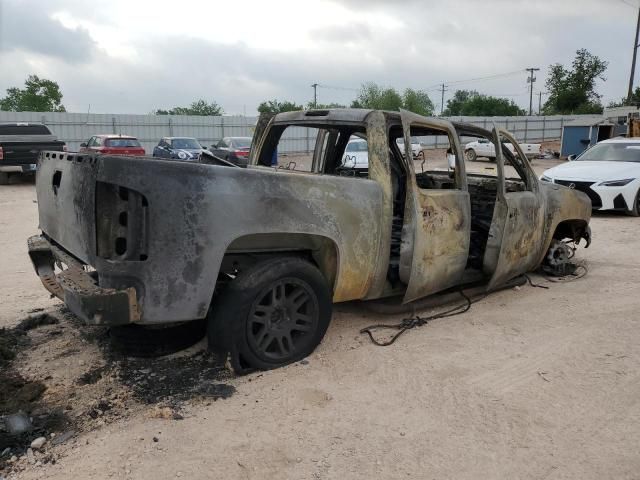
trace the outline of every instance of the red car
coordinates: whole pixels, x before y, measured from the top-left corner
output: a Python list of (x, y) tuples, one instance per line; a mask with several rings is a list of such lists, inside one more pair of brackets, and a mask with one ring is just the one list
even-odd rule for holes
[(80, 145), (79, 153), (93, 153), (115, 155), (144, 156), (146, 152), (140, 144), (137, 138), (130, 136), (110, 134), (104, 135), (94, 135), (86, 142)]

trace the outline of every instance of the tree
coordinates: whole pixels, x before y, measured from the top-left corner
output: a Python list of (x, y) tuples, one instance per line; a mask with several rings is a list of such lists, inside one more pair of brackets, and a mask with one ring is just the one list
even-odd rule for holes
[(352, 103), (351, 107), (356, 108), (362, 108), (397, 111), (402, 107), (403, 103), (400, 95), (394, 88), (384, 88), (379, 86), (373, 82), (367, 82), (361, 86), (360, 90), (356, 98)]
[(434, 109), (434, 105), (427, 93), (421, 90), (415, 90), (408, 88), (403, 92), (403, 108), (420, 115), (429, 116), (433, 114)]
[(368, 82), (362, 85), (357, 97), (352, 103), (352, 108), (366, 108), (384, 110), (397, 111), (401, 108), (423, 115), (432, 115), (434, 107), (433, 103), (426, 92), (409, 88), (405, 89), (402, 95), (392, 87), (384, 88), (373, 82)]
[(640, 87), (636, 87), (632, 94), (630, 101), (627, 97), (623, 97), (619, 102), (611, 101), (608, 106), (610, 108), (615, 107), (619, 107), (628, 105), (631, 106), (640, 106)]
[(318, 103), (314, 106), (314, 102), (311, 101), (306, 104), (306, 109), (322, 109), (324, 110), (329, 109), (333, 109), (346, 108), (346, 106), (341, 104), (335, 103), (330, 103), (326, 104)]
[(597, 56), (591, 54), (585, 49), (578, 49), (570, 70), (559, 64), (551, 65), (549, 75), (546, 81), (546, 87), (549, 93), (549, 97), (544, 106), (543, 113), (547, 115), (554, 114), (569, 114), (602, 113), (602, 107), (600, 101), (601, 95), (597, 94), (595, 90), (596, 79), (606, 80), (603, 75), (607, 68), (608, 62), (600, 60)]
[(0, 100), (0, 110), (11, 111), (55, 112), (62, 112), (66, 111), (64, 106), (61, 102), (63, 96), (58, 85), (55, 81), (40, 78), (36, 75), (29, 75), (25, 82), (25, 88), (11, 87), (6, 90), (7, 96)]
[(512, 116), (523, 115), (525, 112), (512, 100), (481, 94), (474, 90), (457, 90), (454, 94), (453, 98), (447, 101), (447, 106), (443, 113), (446, 116)]
[(452, 98), (447, 101), (447, 105), (443, 112), (443, 116), (461, 116), (463, 107), (469, 100), (471, 96), (478, 95), (478, 92), (473, 90), (456, 90)]
[(153, 113), (157, 115), (184, 115), (207, 116), (218, 116), (224, 114), (223, 108), (214, 101), (210, 102), (210, 103), (203, 99), (192, 102), (188, 107), (175, 107), (169, 110), (159, 109)]
[(260, 104), (257, 109), (259, 113), (277, 113), (302, 110), (303, 106), (290, 101), (284, 101), (280, 102), (276, 99), (272, 99), (274, 100), (265, 101)]

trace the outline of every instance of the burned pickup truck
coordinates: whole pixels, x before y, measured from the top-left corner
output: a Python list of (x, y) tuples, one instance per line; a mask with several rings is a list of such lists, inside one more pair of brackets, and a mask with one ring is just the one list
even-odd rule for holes
[[(332, 314), (332, 303), (395, 297), (406, 303), (452, 288), (482, 281), (489, 291), (545, 262), (560, 263), (567, 257), (568, 242), (590, 241), (590, 200), (583, 194), (558, 185), (541, 183), (510, 133), (496, 128), (492, 131), (403, 112), (344, 109), (292, 112), (259, 118), (246, 169), (225, 162), (213, 165), (138, 158), (42, 153), (37, 174), (40, 235), (29, 239), (29, 253), (44, 286), (87, 323), (105, 325), (166, 325), (207, 318), (210, 347), (228, 353), (234, 368), (273, 368), (301, 359), (314, 350), (324, 336)], [(497, 148), (496, 177), (467, 174), (460, 136), (488, 139), (498, 146), (506, 139), (515, 146), (515, 154), (505, 148)], [(427, 169), (411, 155), (411, 137), (445, 137), (455, 158), (455, 169)], [(315, 138), (309, 158), (285, 156), (287, 128)], [(350, 138), (367, 141), (367, 160), (354, 169), (342, 162)], [(511, 164), (515, 177), (507, 178), (505, 160)], [(405, 152), (401, 151), (397, 140), (402, 138)]]

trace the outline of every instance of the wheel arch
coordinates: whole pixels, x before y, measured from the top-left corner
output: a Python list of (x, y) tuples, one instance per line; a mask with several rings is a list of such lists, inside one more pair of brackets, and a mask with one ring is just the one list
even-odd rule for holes
[(588, 221), (584, 219), (574, 218), (572, 219), (565, 219), (556, 224), (552, 234), (548, 237), (546, 242), (542, 251), (542, 258), (544, 258), (553, 240), (563, 240), (567, 238), (571, 239), (577, 242), (581, 239), (585, 239), (586, 243), (585, 249), (591, 244), (591, 232)]
[(576, 240), (583, 237), (579, 237), (588, 229), (588, 221), (583, 219), (568, 219), (560, 222), (556, 225), (552, 238), (559, 239), (570, 238)]
[(279, 232), (277, 233), (260, 233), (243, 235), (233, 240), (228, 246), (223, 259), (223, 267), (231, 261), (243, 256), (250, 258), (258, 259), (280, 255), (302, 256), (309, 260), (318, 268), (325, 278), (331, 291), (334, 291), (339, 276), (340, 252), (337, 243), (332, 239), (322, 235), (302, 233), (291, 233)]

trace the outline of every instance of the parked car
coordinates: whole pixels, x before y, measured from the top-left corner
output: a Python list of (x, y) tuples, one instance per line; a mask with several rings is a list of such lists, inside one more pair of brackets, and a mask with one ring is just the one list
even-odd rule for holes
[(251, 144), (251, 137), (225, 137), (215, 144), (211, 146), (211, 152), (216, 156), (225, 160), (227, 160), (242, 166), (247, 165), (249, 151)]
[(153, 157), (174, 159), (186, 161), (198, 161), (203, 150), (204, 149), (197, 139), (190, 137), (163, 137), (153, 151)]
[(368, 145), (366, 140), (354, 136), (349, 141), (345, 149), (345, 152), (342, 158), (342, 166), (346, 169), (368, 169)]
[[(496, 157), (496, 151), (493, 143), (486, 139), (481, 139), (467, 143), (464, 150), (466, 159), (469, 161), (474, 161), (481, 156), (489, 159), (495, 161)], [(541, 144), (518, 143), (519, 147), (528, 158), (533, 158), (538, 157), (541, 153)], [(505, 146), (513, 153), (515, 150), (512, 142), (504, 142)]]
[(31, 174), (35, 172), (39, 153), (43, 150), (58, 151), (66, 151), (66, 142), (59, 141), (46, 125), (38, 123), (13, 122), (15, 123), (0, 123), (0, 184), (7, 184), (10, 180), (10, 176)]
[(110, 155), (144, 156), (146, 152), (136, 137), (123, 135), (109, 134), (94, 135), (86, 142), (80, 144), (79, 153), (88, 153)]
[(569, 162), (544, 171), (541, 181), (567, 186), (573, 189), (585, 192), (591, 200), (592, 208), (596, 210), (616, 210), (625, 212), (632, 216), (640, 216), (640, 138), (627, 138), (621, 137), (601, 141)]
[[(215, 165), (100, 155), (92, 169), (73, 161), (74, 156), (43, 153), (37, 173), (37, 194), (41, 234), (28, 239), (29, 254), (45, 288), (64, 301), (69, 309), (90, 325), (161, 325), (207, 318), (209, 346), (223, 354), (237, 371), (274, 368), (304, 358), (320, 343), (328, 326), (334, 302), (391, 297), (405, 303), (452, 288), (484, 282), (489, 291), (547, 262), (562, 263), (571, 257), (570, 242), (590, 241), (591, 204), (585, 193), (539, 181), (523, 152), (509, 133), (498, 128), (493, 131), (404, 112), (351, 109), (291, 112), (259, 118), (247, 169), (224, 162)], [(273, 169), (270, 163), (284, 131), (287, 127), (315, 129), (318, 137), (309, 170)], [(417, 172), (411, 160), (410, 136), (436, 136), (448, 138), (457, 164), (453, 173), (436, 170)], [(496, 178), (466, 172), (459, 136), (471, 134), (492, 140), (498, 148)], [(345, 148), (353, 134), (367, 140), (369, 147), (366, 176), (340, 175)], [(518, 178), (505, 178), (504, 159), (508, 157)], [(501, 144), (501, 138), (514, 142), (516, 156)], [(402, 153), (396, 141), (403, 136), (408, 141)], [(54, 270), (54, 264), (67, 266), (61, 273)]]
[[(424, 153), (422, 150), (422, 146), (419, 139), (416, 137), (411, 137), (410, 142), (411, 140), (411, 149), (412, 155), (414, 159), (424, 158)], [(401, 150), (404, 150), (404, 138), (398, 138), (397, 142)]]

